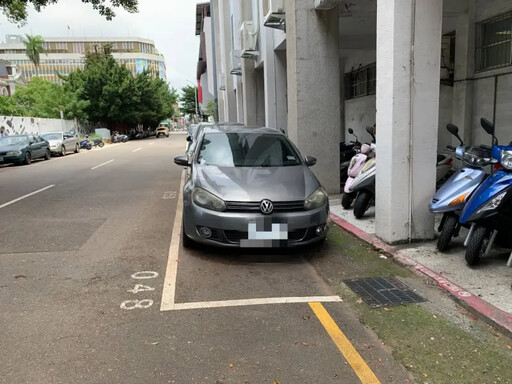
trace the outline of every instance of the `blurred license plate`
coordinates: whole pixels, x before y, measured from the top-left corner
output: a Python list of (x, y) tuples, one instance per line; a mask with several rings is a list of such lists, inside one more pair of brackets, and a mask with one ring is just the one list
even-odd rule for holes
[(285, 223), (272, 223), (270, 231), (257, 231), (257, 223), (248, 223), (248, 240), (288, 240), (288, 225)]

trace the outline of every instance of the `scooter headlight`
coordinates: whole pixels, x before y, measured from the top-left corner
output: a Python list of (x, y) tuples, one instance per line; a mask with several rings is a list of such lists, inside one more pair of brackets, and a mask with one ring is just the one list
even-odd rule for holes
[(512, 170), (512, 151), (508, 150), (502, 150), (501, 153), (501, 158), (500, 163), (501, 161), (502, 166), (508, 170)]
[(488, 158), (484, 158), (477, 155), (469, 151), (465, 151), (467, 152), (464, 152), (463, 160), (469, 164), (475, 166), (484, 166), (490, 163), (492, 159)]
[(501, 202), (507, 193), (507, 191), (506, 191), (502, 193), (493, 198), (483, 205), (477, 212), (477, 214), (480, 214), (487, 211), (495, 210), (501, 203)]

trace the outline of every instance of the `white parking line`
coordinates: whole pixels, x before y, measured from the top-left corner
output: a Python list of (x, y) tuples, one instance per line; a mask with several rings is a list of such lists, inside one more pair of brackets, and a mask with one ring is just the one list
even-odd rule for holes
[(141, 150), (142, 150), (142, 148), (138, 148), (132, 151), (133, 152), (137, 152)]
[(28, 194), (1, 205), (0, 204), (0, 209), (6, 207), (24, 199), (29, 197), (47, 190), (54, 187), (56, 185), (50, 185), (46, 187)]
[(185, 171), (183, 171), (177, 197), (178, 200), (171, 240), (168, 256), (168, 260), (164, 282), (163, 293), (162, 291), (161, 311), (174, 309), (175, 303), (176, 284), (177, 276), (178, 260), (180, 241), (183, 210), (183, 204), (181, 196), (185, 179)]
[(101, 167), (113, 162), (114, 162), (114, 159), (113, 159), (109, 161), (108, 161), (97, 166), (91, 168), (91, 170), (94, 170)]
[(299, 303), (322, 302), (340, 302), (343, 300), (338, 296), (312, 296), (310, 297), (286, 297), (264, 298), (233, 300), (218, 301), (200, 302), (180, 303), (176, 303), (170, 308), (161, 308), (161, 311), (170, 310), (182, 310), (195, 309), (216, 308), (220, 308), (244, 306), (266, 305), (273, 304), (286, 304)]

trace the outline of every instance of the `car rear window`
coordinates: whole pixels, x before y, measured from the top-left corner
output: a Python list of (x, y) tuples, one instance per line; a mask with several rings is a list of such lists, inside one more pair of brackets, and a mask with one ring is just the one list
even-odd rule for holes
[(49, 134), (45, 134), (41, 135), (42, 138), (46, 140), (62, 140), (63, 137), (62, 134), (58, 133), (51, 133)]
[(27, 136), (12, 136), (8, 137), (0, 138), (0, 145), (5, 145), (5, 146), (18, 144), (23, 143), (28, 141)]
[(299, 155), (285, 136), (265, 133), (206, 133), (203, 138), (198, 156), (198, 160), (199, 164), (231, 167), (273, 167), (296, 166), (302, 164)]

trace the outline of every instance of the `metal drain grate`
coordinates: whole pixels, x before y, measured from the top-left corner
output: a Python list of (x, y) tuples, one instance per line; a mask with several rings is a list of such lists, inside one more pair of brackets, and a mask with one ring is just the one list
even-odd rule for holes
[(365, 302), (372, 308), (376, 308), (385, 306), (402, 305), (406, 304), (423, 302), (426, 300), (413, 291), (406, 285), (393, 277), (378, 277), (376, 278), (372, 278), (345, 280), (344, 283)]

